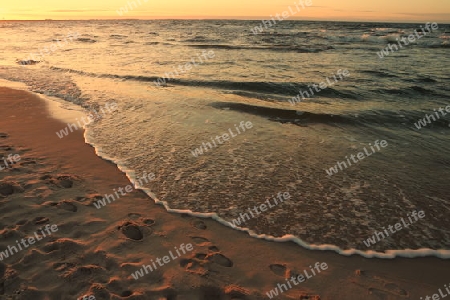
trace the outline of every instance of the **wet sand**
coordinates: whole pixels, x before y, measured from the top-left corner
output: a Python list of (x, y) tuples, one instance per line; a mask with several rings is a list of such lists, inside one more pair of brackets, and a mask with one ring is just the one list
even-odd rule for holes
[[(96, 156), (93, 148), (85, 143), (81, 129), (60, 140), (55, 133), (65, 127), (64, 123), (51, 117), (43, 100), (33, 94), (0, 87), (0, 158), (12, 154), (20, 154), (21, 160), (10, 168), (0, 171), (0, 252), (16, 244), (16, 240), (31, 236), (42, 227), (55, 224), (59, 229), (51, 235), (0, 261), (0, 299), (76, 299), (84, 295), (93, 295), (98, 299), (268, 299), (267, 293), (281, 283), (286, 284), (285, 278), (303, 273), (317, 262), (327, 264), (327, 269), (281, 294), (277, 299), (416, 299), (437, 293), (439, 288), (450, 282), (450, 261), (432, 257), (424, 258), (369, 259), (358, 256), (345, 257), (330, 251), (308, 251), (291, 242), (278, 243), (252, 238), (247, 234), (224, 226), (213, 220), (169, 213), (141, 191), (134, 191), (98, 210), (93, 203), (115, 189), (129, 185), (129, 180), (115, 165)], [(131, 275), (145, 265), (164, 257), (184, 243), (193, 245), (193, 250), (184, 253), (136, 280)]]

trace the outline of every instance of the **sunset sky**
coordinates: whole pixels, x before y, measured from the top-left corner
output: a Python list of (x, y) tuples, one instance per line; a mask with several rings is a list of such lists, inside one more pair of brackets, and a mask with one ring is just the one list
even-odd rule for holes
[[(42, 19), (110, 19), (133, 18), (147, 19), (160, 18), (230, 18), (259, 19), (266, 18), (277, 13), (281, 13), (290, 6), (295, 7), (294, 0), (177, 0), (166, 0), (162, 1), (148, 0), (110, 0), (106, 1), (76, 0), (63, 1), (59, 0), (19, 0), (17, 1), (2, 1), (0, 8), (0, 19), (12, 20), (17, 19), (25, 20)], [(416, 21), (420, 22), (424, 21), (450, 23), (450, 0), (430, 0), (426, 1), (412, 0), (373, 0), (369, 1), (355, 0), (312, 0), (312, 6), (301, 11), (293, 19), (319, 20), (378, 21), (397, 21), (401, 22)], [(127, 6), (129, 11), (120, 16), (117, 10)], [(129, 3), (133, 9), (131, 11)], [(136, 6), (131, 3), (135, 2)]]

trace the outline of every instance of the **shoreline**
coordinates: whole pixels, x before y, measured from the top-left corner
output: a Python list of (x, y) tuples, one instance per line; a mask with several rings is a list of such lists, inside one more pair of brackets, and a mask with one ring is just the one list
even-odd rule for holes
[[(246, 227), (237, 227), (232, 223), (222, 218), (215, 213), (199, 213), (184, 209), (171, 208), (166, 201), (159, 200), (155, 194), (151, 190), (140, 185), (137, 185), (137, 188), (146, 193), (151, 200), (158, 205), (163, 206), (168, 213), (186, 214), (192, 217), (210, 219), (214, 220), (222, 225), (233, 229), (239, 231), (247, 233), (250, 237), (267, 241), (284, 243), (291, 242), (306, 250), (317, 251), (331, 251), (344, 256), (358, 255), (365, 258), (392, 259), (397, 257), (408, 258), (433, 257), (444, 259), (450, 259), (450, 249), (432, 249), (428, 248), (410, 249), (388, 249), (383, 252), (372, 250), (363, 250), (354, 248), (348, 249), (343, 249), (338, 246), (330, 244), (309, 244), (296, 236), (289, 234), (279, 237), (275, 237), (271, 235), (263, 234), (259, 234), (252, 230)], [(129, 170), (115, 161), (114, 158), (109, 156), (95, 147), (95, 143), (89, 139), (85, 131), (84, 137), (87, 143), (93, 147), (97, 156), (116, 165), (119, 170), (124, 173), (133, 185), (136, 185), (137, 179), (129, 175)], [(366, 240), (361, 240), (361, 245)]]
[[(96, 155), (96, 150), (85, 142), (82, 131), (75, 131), (60, 141), (55, 133), (66, 125), (50, 116), (42, 99), (30, 93), (0, 87), (0, 117), (1, 131), (9, 135), (0, 143), (22, 148), (24, 163), (35, 157), (35, 164), (20, 164), (17, 171), (0, 174), (1, 181), (15, 181), (24, 190), (0, 199), (0, 207), (4, 212), (2, 218), (13, 220), (16, 214), (21, 214), (17, 221), (35, 214), (35, 209), (60, 227), (54, 240), (18, 254), (23, 258), (15, 262), (7, 260), (0, 263), (0, 283), (4, 282), (4, 295), (12, 294), (24, 281), (29, 287), (22, 295), (34, 295), (38, 300), (48, 295), (81, 296), (86, 293), (94, 294), (99, 299), (108, 299), (129, 291), (134, 298), (178, 295), (177, 299), (205, 299), (233, 297), (240, 299), (261, 299), (281, 282), (318, 261), (328, 263), (329, 269), (319, 276), (287, 291), (279, 299), (297, 299), (301, 293), (312, 296), (320, 294), (321, 299), (358, 299), (361, 293), (367, 293), (366, 299), (377, 299), (380, 294), (387, 299), (402, 299), (407, 296), (418, 297), (430, 294), (448, 282), (449, 261), (434, 257), (419, 258), (371, 259), (353, 255), (348, 257), (329, 251), (310, 251), (292, 243), (281, 243), (253, 238), (245, 232), (224, 226), (213, 217), (209, 219), (191, 217), (183, 211), (179, 215), (154, 202), (142, 191), (134, 191), (99, 211), (92, 205), (99, 195), (110, 193), (114, 188), (129, 185), (129, 177), (120, 171), (120, 167)], [(194, 249), (191, 256), (185, 256), (146, 277), (154, 279), (161, 284), (153, 285), (130, 278), (130, 274), (155, 257), (161, 257), (175, 246), (193, 241)], [(28, 225), (16, 224), (17, 228), (7, 228), (14, 225), (2, 220), (2, 235), (10, 229), (13, 237), (27, 232), (20, 227)], [(48, 280), (38, 280), (35, 275), (45, 268), (50, 274)], [(64, 280), (66, 276), (76, 281), (73, 287)], [(84, 270), (89, 270), (90, 276), (79, 276)], [(0, 240), (0, 251), (8, 244)], [(56, 291), (47, 291), (50, 286), (57, 287)], [(13, 201), (21, 201), (21, 205), (15, 207)], [(6, 271), (15, 273), (11, 279)], [(26, 261), (26, 266), (20, 266), (21, 261)], [(36, 174), (32, 167), (40, 168)]]

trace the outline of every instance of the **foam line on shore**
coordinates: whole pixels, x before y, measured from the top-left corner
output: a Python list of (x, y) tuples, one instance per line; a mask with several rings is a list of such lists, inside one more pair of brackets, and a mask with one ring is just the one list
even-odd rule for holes
[(119, 170), (125, 173), (127, 177), (136, 188), (144, 191), (148, 196), (154, 200), (156, 204), (163, 205), (166, 210), (171, 213), (186, 214), (196, 217), (203, 218), (210, 218), (224, 225), (240, 231), (247, 232), (251, 237), (276, 242), (292, 242), (308, 250), (333, 251), (344, 256), (359, 255), (366, 258), (371, 258), (392, 259), (398, 257), (411, 258), (432, 256), (444, 259), (450, 258), (450, 250), (436, 250), (427, 248), (415, 249), (391, 250), (386, 250), (385, 252), (369, 251), (364, 251), (356, 249), (342, 249), (337, 246), (329, 244), (318, 245), (314, 244), (309, 244), (294, 235), (285, 235), (282, 237), (276, 237), (264, 234), (258, 234), (249, 228), (237, 227), (220, 217), (215, 213), (199, 213), (189, 210), (175, 209), (171, 208), (166, 201), (159, 200), (155, 194), (149, 189), (138, 185), (134, 171), (121, 165), (120, 161), (106, 154), (101, 148), (96, 146), (94, 141), (89, 135), (89, 128), (84, 132), (85, 141), (94, 148), (97, 155), (102, 158), (116, 164)]

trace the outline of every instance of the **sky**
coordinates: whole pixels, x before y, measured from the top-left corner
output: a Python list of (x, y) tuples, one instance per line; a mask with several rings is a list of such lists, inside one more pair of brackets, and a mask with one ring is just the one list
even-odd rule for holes
[(242, 19), (267, 19), (288, 10), (289, 6), (296, 12), (296, 3), (304, 2), (304, 9), (299, 3), (300, 11), (294, 15), (290, 14), (289, 19), (350, 21), (427, 22), (450, 23), (450, 0), (309, 0), (157, 0), (33, 0), (20, 0), (12, 1), (0, 0), (5, 3), (0, 4), (0, 20), (82, 19), (156, 19), (160, 18), (203, 19), (233, 18)]

